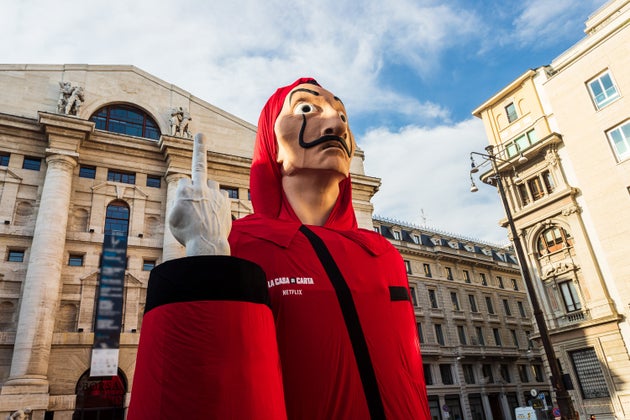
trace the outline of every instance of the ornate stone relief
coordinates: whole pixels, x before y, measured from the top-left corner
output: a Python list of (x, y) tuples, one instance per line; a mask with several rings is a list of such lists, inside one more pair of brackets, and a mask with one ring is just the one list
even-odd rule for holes
[(542, 275), (542, 280), (547, 279), (551, 277), (555, 277), (563, 274), (568, 272), (577, 270), (578, 268), (574, 263), (566, 261), (561, 261), (541, 267)]
[(189, 130), (189, 123), (192, 119), (188, 111), (185, 110), (181, 107), (172, 109), (170, 116), (171, 135), (176, 136), (188, 138), (192, 138), (192, 135)]
[(78, 86), (72, 86), (70, 82), (59, 82), (60, 89), (60, 93), (57, 105), (57, 112), (61, 114), (70, 115), (77, 115), (84, 100), (84, 92), (82, 87)]
[(576, 204), (572, 204), (562, 209), (562, 215), (564, 216), (568, 216), (575, 213), (576, 214), (580, 214), (581, 212), (581, 208)]
[(559, 157), (555, 148), (550, 147), (547, 151), (545, 155), (545, 161), (551, 166), (557, 166), (559, 159)]

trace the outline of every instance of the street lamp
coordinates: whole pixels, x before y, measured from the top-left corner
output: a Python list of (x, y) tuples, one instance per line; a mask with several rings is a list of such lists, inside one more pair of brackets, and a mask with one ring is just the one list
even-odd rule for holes
[[(485, 148), (486, 153), (471, 152), (471, 192), (479, 191), (472, 178), (472, 174), (478, 172), (478, 166), (474, 163), (473, 154), (487, 159), (482, 163), (490, 162), (492, 169), (492, 175), (482, 182), (497, 186), (503, 204), (522, 275), (530, 298), (536, 323), (551, 372), (551, 381), (554, 388), (562, 419), (575, 420), (575, 413), (570, 396), (563, 382), (559, 364), (552, 346), (548, 330), (527, 265), (524, 251), (517, 232), (501, 178), (501, 173), (498, 168), (497, 161), (504, 163), (511, 163), (494, 155), (494, 146), (490, 145)], [(521, 154), (518, 163), (525, 163), (528, 159)]]

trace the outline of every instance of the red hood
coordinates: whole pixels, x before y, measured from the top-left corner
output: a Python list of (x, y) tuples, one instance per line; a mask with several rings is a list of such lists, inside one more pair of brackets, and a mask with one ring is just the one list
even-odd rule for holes
[[(313, 78), (300, 78), (292, 84), (278, 89), (269, 99), (261, 112), (259, 120), (250, 178), (250, 186), (251, 200), (256, 214), (276, 219), (286, 219), (300, 222), (288, 202), (283, 192), (280, 165), (276, 162), (277, 152), (277, 142), (274, 130), (275, 122), (283, 106), (286, 96), (298, 85), (306, 83), (318, 84)], [(351, 180), (349, 176), (340, 182), (340, 194), (334, 207), (324, 227), (345, 230), (357, 229), (357, 223), (352, 205), (351, 186)]]

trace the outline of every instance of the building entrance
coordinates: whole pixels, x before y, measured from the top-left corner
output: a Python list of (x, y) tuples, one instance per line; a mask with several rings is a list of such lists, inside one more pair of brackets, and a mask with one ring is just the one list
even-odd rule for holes
[(75, 411), (73, 415), (73, 420), (124, 420), (124, 403), (127, 390), (127, 381), (123, 373), (119, 368), (117, 376), (109, 377), (89, 377), (90, 370), (86, 371), (77, 382), (76, 391), (77, 398)]

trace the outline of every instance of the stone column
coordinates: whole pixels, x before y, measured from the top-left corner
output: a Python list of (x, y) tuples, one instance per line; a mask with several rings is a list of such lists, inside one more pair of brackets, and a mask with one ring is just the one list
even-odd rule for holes
[(515, 413), (511, 413), (511, 411), (507, 398), (506, 392), (501, 392), (499, 397), (501, 405), (502, 410), (506, 418), (510, 418)]
[(185, 174), (179, 173), (171, 173), (166, 176), (167, 188), (166, 207), (163, 240), (163, 251), (162, 262), (186, 256), (185, 255), (185, 247), (176, 240), (172, 234), (168, 225), (168, 220), (172, 210), (174, 202), (177, 186), (180, 179), (187, 177)]
[(78, 154), (74, 152), (65, 152), (48, 149), (47, 167), (29, 258), (20, 306), (19, 318), (9, 379), (2, 388), (2, 394), (48, 394), (47, 373), (56, 312), (58, 308), (61, 283), (61, 274), (71, 192), (73, 170), (77, 163)]
[(482, 392), (482, 404), (486, 418), (493, 418), (492, 414), (492, 410), (487, 392)]

